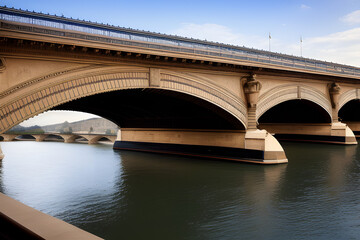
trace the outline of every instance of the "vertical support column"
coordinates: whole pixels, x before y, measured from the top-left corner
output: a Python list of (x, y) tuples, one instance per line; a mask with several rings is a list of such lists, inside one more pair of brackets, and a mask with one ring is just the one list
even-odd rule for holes
[(262, 86), (260, 81), (256, 80), (256, 75), (252, 73), (246, 79), (246, 81), (243, 87), (247, 102), (248, 118), (247, 130), (245, 136), (245, 149), (254, 150), (258, 150), (263, 151), (263, 163), (284, 163), (288, 162), (284, 151), (282, 147), (276, 139), (270, 134), (265, 130), (257, 130), (256, 111), (259, 93)]
[(40, 142), (44, 141), (44, 139), (49, 135), (43, 134), (41, 135), (32, 135), (35, 137), (36, 141), (36, 142)]
[(338, 118), (339, 104), (339, 97), (341, 88), (340, 88), (339, 84), (338, 84), (334, 82), (334, 83), (331, 84), (329, 88), (329, 93), (331, 101), (332, 107), (332, 119), (333, 123), (339, 122)]
[(346, 144), (357, 144), (357, 142), (354, 134), (352, 130), (345, 124), (340, 122), (338, 118), (339, 104), (339, 97), (341, 88), (340, 88), (339, 84), (338, 84), (334, 82), (329, 87), (329, 93), (331, 101), (332, 109), (332, 117), (331, 132), (331, 136), (334, 136), (343, 138), (343, 143)]
[(257, 79), (256, 81), (256, 75), (252, 73), (248, 76), (246, 81), (243, 87), (244, 88), (244, 92), (247, 100), (248, 106), (248, 130), (255, 130), (257, 129), (256, 118), (256, 107), (258, 100), (259, 93), (261, 89), (262, 85), (261, 84)]

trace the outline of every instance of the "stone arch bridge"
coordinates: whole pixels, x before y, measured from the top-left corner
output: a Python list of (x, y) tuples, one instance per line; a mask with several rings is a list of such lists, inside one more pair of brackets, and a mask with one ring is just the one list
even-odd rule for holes
[(100, 134), (93, 134), (71, 133), (54, 133), (32, 134), (26, 134), (28, 133), (20, 134), (4, 133), (0, 135), (1, 136), (3, 141), (13, 141), (17, 139), (22, 136), (28, 135), (34, 138), (36, 142), (41, 142), (50, 138), (48, 137), (56, 136), (54, 137), (59, 137), (66, 143), (72, 143), (76, 140), (80, 138), (82, 138), (86, 140), (88, 144), (95, 144), (99, 142), (100, 140), (105, 139), (114, 143), (116, 139), (116, 136), (112, 135)]
[(360, 68), (234, 46), (135, 30), (0, 7), (0, 134), (25, 120), (51, 109), (75, 110), (96, 114), (115, 122), (121, 128), (113, 148), (178, 154), (261, 163), (283, 163), (288, 161), (283, 149), (276, 138), (303, 141), (312, 141), (342, 144), (357, 144), (354, 133), (360, 133), (360, 116), (359, 91)]

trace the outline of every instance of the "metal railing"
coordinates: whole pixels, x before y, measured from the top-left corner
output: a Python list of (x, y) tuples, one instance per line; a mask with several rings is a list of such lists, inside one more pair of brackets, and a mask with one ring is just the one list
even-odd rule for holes
[[(4, 7), (0, 7), (0, 20), (21, 23), (30, 24), (36, 26), (50, 27), (55, 29), (64, 30), (62, 35), (77, 38), (135, 46), (172, 51), (211, 56), (221, 57), (276, 65), (301, 69), (332, 73), (343, 75), (360, 76), (360, 68), (344, 65), (303, 58), (282, 54), (223, 44), (184, 38), (173, 36), (123, 28), (77, 20), (18, 10), (9, 9)], [(92, 34), (87, 36), (83, 34), (74, 34), (64, 31), (74, 31), (83, 33)], [(54, 31), (48, 34), (59, 35)], [(91, 35), (98, 35), (102, 37), (95, 37)]]

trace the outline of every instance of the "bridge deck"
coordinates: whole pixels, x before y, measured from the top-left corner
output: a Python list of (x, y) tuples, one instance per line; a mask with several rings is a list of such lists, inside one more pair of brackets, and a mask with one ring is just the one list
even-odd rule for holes
[[(284, 67), (307, 72), (311, 71), (317, 73), (328, 74), (356, 78), (360, 78), (360, 68), (310, 59), (297, 57), (289, 55), (218, 43), (162, 34), (123, 28), (102, 24), (94, 23), (38, 13), (0, 7), (0, 17), (1, 25), (0, 29), (9, 30), (18, 30), (55, 36), (60, 37), (81, 39), (85, 41), (95, 41), (107, 44), (115, 44), (157, 50), (161, 50), (180, 53), (191, 54), (194, 56), (203, 56), (224, 59), (230, 59), (245, 62), (249, 65), (260, 66), (264, 66), (275, 69), (284, 68)], [(40, 27), (52, 28), (52, 31), (41, 29)], [(15, 23), (21, 24), (22, 26), (14, 24)]]

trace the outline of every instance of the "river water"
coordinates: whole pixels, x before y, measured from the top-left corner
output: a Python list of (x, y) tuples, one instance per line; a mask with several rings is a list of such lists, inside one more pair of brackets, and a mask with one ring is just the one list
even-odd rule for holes
[(282, 143), (289, 160), (289, 164), (266, 166), (163, 155), (125, 151), (115, 151), (108, 145), (67, 144), (56, 142), (2, 142), (1, 146), (6, 157), (0, 164), (0, 191), (28, 205), (106, 239), (202, 239), (206, 240), (217, 239), (356, 239), (360, 238), (360, 147), (302, 143)]

